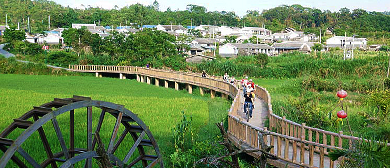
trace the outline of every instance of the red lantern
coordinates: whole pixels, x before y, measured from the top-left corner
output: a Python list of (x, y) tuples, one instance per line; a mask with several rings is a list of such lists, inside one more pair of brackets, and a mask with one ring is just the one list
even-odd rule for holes
[(337, 116), (342, 119), (346, 118), (347, 117), (347, 113), (343, 110), (337, 112)]
[(343, 90), (341, 90), (337, 92), (337, 96), (342, 99), (346, 97), (347, 97), (347, 92)]

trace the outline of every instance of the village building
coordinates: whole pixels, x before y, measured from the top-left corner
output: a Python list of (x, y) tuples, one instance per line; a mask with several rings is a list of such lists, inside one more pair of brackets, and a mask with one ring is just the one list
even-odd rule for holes
[(203, 48), (204, 50), (204, 52), (213, 52), (211, 51), (215, 50), (216, 46), (219, 42), (217, 39), (207, 38), (196, 38), (190, 43), (193, 45), (197, 45)]
[(359, 38), (340, 36), (335, 36), (326, 40), (326, 47), (327, 51), (329, 48), (342, 48), (346, 47), (346, 49), (366, 49), (367, 47), (367, 42), (366, 38)]
[(247, 35), (251, 36), (256, 35), (262, 35), (269, 36), (273, 33), (269, 30), (264, 28), (256, 27), (244, 27), (238, 32), (242, 35)]
[(285, 41), (287, 42), (278, 43), (274, 43), (273, 46), (275, 49), (275, 54), (280, 54), (295, 51), (299, 51), (304, 53), (308, 53), (312, 51), (311, 47), (314, 46), (314, 43), (305, 42), (295, 41)]
[(248, 43), (244, 44), (238, 43), (227, 43), (219, 48), (219, 55), (221, 55), (223, 57), (235, 57), (240, 56), (255, 55), (261, 53), (267, 54), (268, 55), (272, 55), (273, 53), (274, 48), (265, 44), (256, 44)]
[(189, 55), (185, 57), (186, 61), (186, 62), (195, 63), (200, 63), (204, 61), (210, 61), (215, 59), (215, 57), (202, 55)]
[(183, 34), (187, 33), (187, 29), (180, 25), (158, 25), (157, 24), (156, 29), (161, 31), (170, 32), (176, 34)]

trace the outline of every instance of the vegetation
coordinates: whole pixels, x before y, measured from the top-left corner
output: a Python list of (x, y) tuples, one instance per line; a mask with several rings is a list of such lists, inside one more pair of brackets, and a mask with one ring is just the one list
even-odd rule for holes
[[(197, 157), (201, 157), (207, 154), (201, 152), (212, 151), (208, 142), (214, 142), (220, 131), (215, 127), (214, 123), (223, 120), (226, 116), (230, 103), (222, 99), (211, 99), (197, 95), (191, 95), (183, 91), (179, 92), (172, 89), (166, 89), (140, 83), (133, 80), (123, 80), (108, 78), (80, 77), (65, 77), (13, 75), (8, 75), (0, 74), (0, 107), (7, 115), (2, 116), (0, 127), (2, 129), (6, 128), (12, 121), (31, 109), (35, 106), (51, 101), (55, 98), (65, 98), (74, 95), (90, 96), (95, 100), (102, 100), (124, 105), (128, 109), (137, 114), (149, 127), (158, 143), (164, 158), (165, 165), (171, 168), (174, 161), (170, 162), (170, 157), (176, 151), (175, 142), (172, 135), (176, 126), (182, 118), (182, 111), (188, 116), (192, 116), (191, 125), (192, 137), (195, 143), (193, 145), (197, 147)], [(47, 154), (36, 152), (42, 150), (42, 146), (36, 133), (25, 143), (29, 146), (22, 146), (29, 153), (34, 153), (34, 158), (44, 158)], [(84, 146), (80, 142), (86, 136), (84, 134), (86, 127), (82, 124), (86, 116), (80, 112), (76, 111), (76, 136), (81, 140), (76, 142), (76, 146)], [(108, 144), (107, 138), (111, 136), (112, 124), (103, 125), (100, 135), (104, 144)], [(68, 124), (66, 116), (60, 116), (58, 119), (65, 138), (69, 136)], [(55, 132), (50, 123), (44, 126), (45, 132)], [(104, 122), (114, 124), (116, 119), (108, 117)], [(59, 145), (52, 145), (53, 150), (60, 151)], [(55, 133), (49, 135), (48, 139), (56, 139)], [(17, 137), (16, 133), (7, 138), (13, 139)], [(115, 153), (121, 156), (127, 153)], [(196, 157), (192, 156), (190, 157), (196, 160)]]
[[(165, 11), (160, 11), (158, 1), (148, 6), (137, 4), (124, 7), (120, 9), (117, 8), (109, 10), (97, 7), (85, 6), (85, 9), (75, 9), (68, 7), (64, 7), (52, 1), (43, 0), (35, 1), (23, 1), (22, 3), (16, 0), (1, 0), (0, 12), (0, 16), (4, 16), (8, 14), (8, 23), (15, 26), (19, 21), (28, 32), (41, 33), (49, 28), (47, 16), (51, 16), (50, 27), (57, 27), (70, 28), (72, 23), (97, 23), (98, 25), (109, 26), (129, 25), (135, 27), (141, 27), (144, 25), (158, 25), (156, 24), (168, 25), (172, 24), (188, 26), (193, 25), (219, 25), (236, 26), (240, 27), (244, 26), (266, 27), (274, 32), (279, 32), (287, 27), (291, 27), (309, 33), (314, 33), (319, 35), (321, 28), (323, 32), (328, 28), (333, 31), (337, 35), (343, 35), (346, 31), (348, 35), (357, 34), (362, 37), (372, 37), (373, 39), (390, 38), (390, 16), (383, 13), (372, 11), (366, 11), (362, 9), (354, 9), (342, 8), (338, 11), (332, 12), (328, 10), (321, 10), (313, 8), (304, 7), (298, 4), (290, 5), (283, 5), (263, 11), (252, 10), (248, 10), (246, 15), (241, 18), (231, 11), (208, 11), (205, 7), (191, 4), (187, 5), (186, 10), (176, 10), (174, 11), (169, 8)], [(28, 17), (30, 17), (30, 27), (27, 27)], [(4, 19), (0, 19), (0, 24), (5, 24)]]

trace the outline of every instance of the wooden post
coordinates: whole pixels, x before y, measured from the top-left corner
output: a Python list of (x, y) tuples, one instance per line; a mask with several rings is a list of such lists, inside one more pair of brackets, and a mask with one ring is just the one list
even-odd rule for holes
[(199, 87), (200, 91), (200, 93), (203, 97), (204, 94), (204, 91), (202, 87)]
[(167, 80), (164, 81), (165, 85), (165, 88), (169, 88), (169, 84)]
[(228, 99), (228, 95), (223, 93), (222, 92), (222, 96), (224, 99)]
[(147, 76), (146, 78), (147, 82), (147, 84), (150, 84), (151, 82), (150, 77)]
[(96, 77), (99, 77), (99, 73), (97, 72), (95, 73)]
[(339, 143), (338, 141), (339, 144), (338, 144), (341, 149), (343, 144), (343, 143), (341, 135), (342, 136), (343, 135), (343, 131), (339, 131), (339, 135), (338, 139)]
[(119, 79), (123, 79), (123, 74), (121, 73), (119, 73), (120, 77), (119, 75)]
[(187, 84), (189, 94), (192, 94), (192, 88), (193, 88), (191, 84)]
[[(305, 155), (305, 145), (302, 141), (301, 143), (300, 152), (300, 162), (301, 164), (305, 163), (305, 157), (304, 159)], [(304, 123), (302, 123), (301, 133), (300, 138), (301, 140), (305, 140), (305, 128), (303, 128), (307, 125)]]
[(159, 86), (159, 79), (157, 78), (155, 78), (155, 85), (158, 86)]
[(140, 82), (144, 83), (144, 76), (141, 75), (140, 78)]
[(215, 98), (215, 91), (214, 90), (210, 90), (211, 92), (210, 91), (211, 97), (211, 98)]
[(139, 81), (140, 83), (140, 75), (136, 75), (138, 83)]
[(177, 82), (175, 82), (175, 90), (179, 90), (179, 83)]

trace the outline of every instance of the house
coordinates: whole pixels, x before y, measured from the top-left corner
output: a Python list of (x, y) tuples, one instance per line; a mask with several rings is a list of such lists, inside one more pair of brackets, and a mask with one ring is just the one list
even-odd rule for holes
[(191, 44), (190, 46), (190, 50), (188, 51), (188, 55), (204, 55), (204, 49), (198, 44)]
[(245, 35), (253, 36), (254, 35), (264, 35), (268, 36), (272, 34), (273, 33), (269, 30), (264, 28), (256, 27), (243, 27), (239, 32), (240, 34)]
[(346, 47), (348, 49), (357, 49), (355, 48), (363, 49), (367, 48), (367, 42), (366, 38), (359, 38), (340, 36), (335, 36), (326, 40), (326, 49), (340, 47), (338, 48), (342, 48)]
[(274, 48), (265, 44), (256, 44), (248, 43), (244, 44), (238, 43), (227, 43), (219, 48), (219, 55), (221, 55), (223, 57), (235, 57), (239, 55), (255, 55), (261, 53), (267, 54), (268, 55), (272, 55)]
[(221, 35), (221, 31), (220, 31), (218, 26), (206, 25), (200, 25), (195, 28), (195, 30), (199, 30), (203, 37), (204, 36), (215, 37), (217, 35)]
[(219, 31), (221, 36), (230, 36), (236, 34), (234, 35), (239, 35), (240, 29), (241, 28), (235, 27), (220, 26), (218, 31)]
[(279, 54), (289, 52), (296, 51), (300, 51), (306, 53), (311, 52), (311, 47), (314, 46), (314, 43), (305, 42), (295, 41), (285, 41), (287, 42), (278, 43), (274, 43), (273, 47), (275, 48), (275, 54)]
[(49, 34), (39, 36), (37, 37), (37, 41), (34, 42), (37, 42), (39, 44), (51, 44), (49, 45), (63, 44), (63, 37), (59, 36), (58, 34), (52, 33), (47, 33)]
[(213, 50), (215, 50), (217, 43), (218, 43), (220, 42), (216, 39), (208, 38), (196, 38), (190, 43), (193, 45), (198, 45), (204, 49), (204, 52), (213, 52)]
[(158, 25), (157, 24), (156, 29), (159, 30), (167, 32), (173, 32), (177, 34), (185, 34), (187, 31), (187, 29), (180, 25)]
[[(304, 35), (304, 32), (300, 31), (291, 31), (287, 32), (277, 33), (272, 34), (272, 36), (275, 42), (278, 41), (309, 41), (313, 39), (312, 35)], [(287, 30), (292, 30), (290, 29), (289, 29)]]

